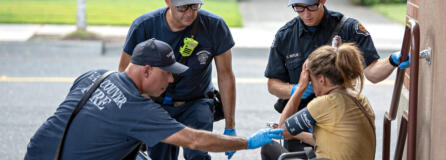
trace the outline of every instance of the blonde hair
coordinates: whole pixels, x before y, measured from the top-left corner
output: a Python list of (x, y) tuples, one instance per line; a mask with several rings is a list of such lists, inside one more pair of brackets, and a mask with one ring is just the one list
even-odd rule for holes
[(361, 55), (361, 51), (352, 43), (346, 43), (339, 46), (336, 53), (335, 48), (327, 45), (320, 47), (311, 53), (308, 58), (307, 67), (311, 74), (319, 76), (322, 75), (329, 79), (334, 85), (341, 85), (344, 89), (348, 88), (355, 89), (356, 80), (357, 80), (359, 76), (360, 82), (360, 93), (362, 90), (364, 82), (363, 67), (363, 59)]

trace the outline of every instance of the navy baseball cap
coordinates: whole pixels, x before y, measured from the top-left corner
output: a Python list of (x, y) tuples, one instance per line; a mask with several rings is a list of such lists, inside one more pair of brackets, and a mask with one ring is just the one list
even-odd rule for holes
[(297, 3), (300, 3), (308, 5), (313, 5), (317, 3), (317, 0), (289, 0), (288, 6), (290, 6)]
[(203, 4), (204, 2), (204, 0), (171, 0), (172, 4), (175, 6), (179, 6), (193, 4)]
[(175, 74), (179, 74), (185, 72), (189, 67), (186, 66), (180, 63), (176, 62), (173, 50), (171, 49), (170, 45), (162, 41), (153, 38), (142, 42), (136, 45), (136, 46), (131, 57), (131, 63), (138, 65), (143, 65), (141, 66), (149, 65), (155, 67), (159, 67), (164, 70)]

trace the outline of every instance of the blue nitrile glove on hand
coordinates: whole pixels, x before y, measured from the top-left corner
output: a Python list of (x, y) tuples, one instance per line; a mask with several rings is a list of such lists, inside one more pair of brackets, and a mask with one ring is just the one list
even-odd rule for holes
[[(314, 92), (311, 86), (311, 81), (308, 86), (304, 92), (302, 96), (302, 99), (305, 99), (309, 97), (310, 95), (314, 94)], [(295, 84), (292, 89), (290, 93), (291, 97), (293, 95), (298, 86), (298, 84)]]
[[(225, 127), (224, 134), (224, 135), (233, 136), (237, 136), (235, 128), (231, 129), (226, 129)], [(225, 156), (226, 155), (228, 159), (231, 159), (235, 152), (236, 151), (232, 151), (228, 152), (225, 152)]]
[(258, 131), (254, 134), (251, 136), (247, 138), (248, 144), (248, 145), (247, 149), (254, 149), (262, 146), (268, 143), (272, 143), (272, 139), (283, 139), (283, 136), (280, 134), (285, 130), (282, 128), (280, 129), (263, 129)]
[(410, 65), (410, 54), (408, 54), (409, 56), (409, 58), (405, 61), (400, 64), (399, 65), (399, 61), (401, 57), (401, 53), (399, 50), (398, 52), (394, 52), (391, 56), (392, 62), (397, 65), (400, 69), (405, 69), (409, 67)]

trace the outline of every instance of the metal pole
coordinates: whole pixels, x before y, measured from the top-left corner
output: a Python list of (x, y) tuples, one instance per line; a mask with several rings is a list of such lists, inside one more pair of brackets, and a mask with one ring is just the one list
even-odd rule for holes
[(390, 160), (390, 148), (391, 130), (391, 120), (387, 111), (384, 116), (383, 127), (383, 145), (382, 160)]
[[(397, 69), (397, 74), (393, 91), (389, 116), (390, 120), (394, 120), (396, 117), (398, 109), (399, 102), (401, 94), (402, 86), (404, 78), (405, 72), (406, 71), (398, 68)], [(403, 42), (401, 49), (402, 58), (400, 59), (400, 63), (408, 59), (408, 55), (411, 38), (410, 37), (411, 31), (409, 26), (405, 26), (405, 30)]]
[(86, 16), (86, 4), (85, 0), (77, 0), (77, 18), (76, 20), (77, 30), (81, 30), (85, 31), (87, 27)]
[(407, 133), (407, 126), (408, 120), (407, 115), (408, 115), (407, 111), (405, 111), (402, 116), (401, 119), (399, 131), (398, 137), (397, 144), (395, 149), (394, 160), (402, 160), (403, 153), (405, 144), (406, 143)]
[(410, 23), (412, 32), (411, 55), (410, 78), (409, 106), (408, 136), (408, 140), (407, 159), (410, 160), (416, 160), (416, 142), (417, 116), (418, 94), (418, 87), (419, 55), (419, 50), (420, 38), (419, 25), (412, 19), (410, 19)]

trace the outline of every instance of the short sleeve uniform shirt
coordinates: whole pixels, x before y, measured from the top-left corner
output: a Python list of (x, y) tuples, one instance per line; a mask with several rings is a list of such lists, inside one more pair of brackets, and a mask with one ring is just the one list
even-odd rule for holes
[[(298, 83), (303, 64), (309, 55), (316, 49), (321, 46), (331, 42), (329, 39), (338, 22), (342, 19), (343, 15), (340, 13), (327, 10), (324, 6), (325, 12), (323, 18), (319, 26), (313, 27), (308, 27), (297, 17), (290, 21), (277, 32), (274, 41), (270, 50), (269, 60), (265, 72), (265, 77), (278, 79), (284, 82), (294, 84)], [(366, 67), (367, 66), (379, 58), (371, 37), (365, 28), (356, 20), (352, 18), (349, 18), (341, 29), (339, 35), (341, 36), (343, 43), (350, 42), (355, 43), (362, 52)]]
[[(187, 65), (191, 68), (183, 74), (184, 76), (175, 86), (173, 92), (166, 92), (167, 96), (171, 97), (176, 100), (188, 100), (203, 96), (212, 86), (211, 79), (212, 65), (210, 65), (214, 57), (224, 53), (233, 47), (235, 43), (228, 27), (222, 18), (210, 12), (200, 8), (198, 12), (197, 20), (199, 20), (199, 24), (197, 28), (197, 33), (195, 36), (195, 40), (200, 42), (188, 60)], [(130, 55), (132, 55), (134, 47), (139, 43), (150, 38), (155, 38), (171, 45), (178, 62), (181, 57), (179, 51), (180, 47), (183, 46), (184, 38), (191, 36), (192, 25), (181, 31), (175, 32), (171, 31), (166, 21), (166, 12), (168, 8), (162, 8), (157, 10), (149, 12), (141, 16), (134, 20), (129, 30), (123, 50)]]
[[(114, 73), (105, 79), (83, 107), (74, 119), (66, 136), (62, 159), (120, 159), (136, 147), (139, 142), (144, 142), (150, 147), (158, 143), (162, 140), (186, 127), (169, 116), (169, 115), (162, 107), (151, 100), (142, 97), (132, 80), (123, 72), (119, 73)], [(55, 153), (68, 119), (78, 102), (93, 84), (106, 70), (95, 70), (86, 73), (81, 76), (75, 81), (66, 98), (60, 105), (56, 111), (37, 131), (28, 144), (27, 151), (25, 159), (54, 159)]]

